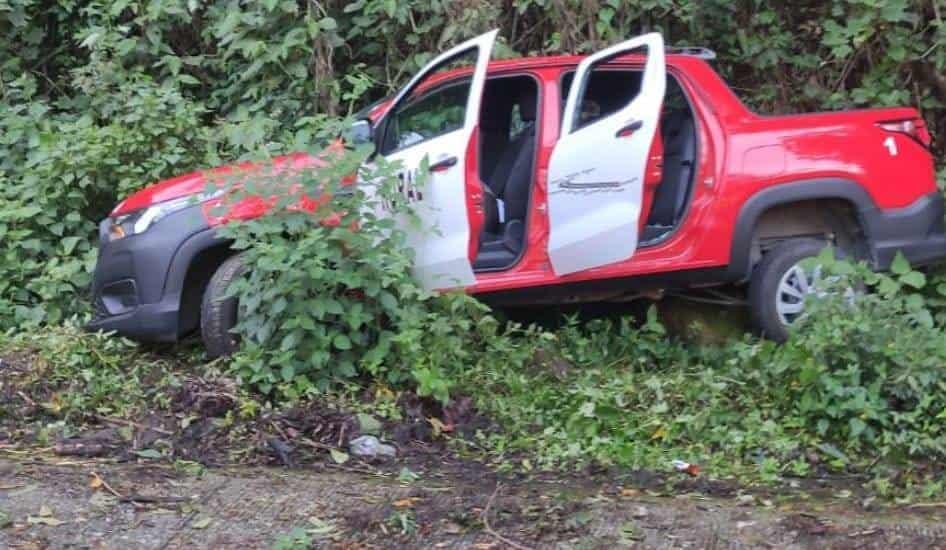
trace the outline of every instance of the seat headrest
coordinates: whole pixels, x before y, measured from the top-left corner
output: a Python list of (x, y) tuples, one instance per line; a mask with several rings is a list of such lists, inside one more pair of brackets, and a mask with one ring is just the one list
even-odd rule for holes
[(535, 121), (537, 108), (537, 100), (535, 92), (527, 92), (521, 94), (517, 102), (519, 109), (520, 116), (523, 121)]

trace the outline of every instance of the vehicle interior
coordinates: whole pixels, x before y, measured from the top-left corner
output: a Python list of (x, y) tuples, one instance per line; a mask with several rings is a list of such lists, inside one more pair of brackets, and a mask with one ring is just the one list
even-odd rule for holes
[[(486, 81), (481, 105), (479, 174), (483, 187), (484, 224), (479, 237), (479, 247), (472, 266), (476, 272), (508, 269), (518, 261), (525, 247), (527, 217), (533, 180), (537, 146), (537, 113), (539, 109), (539, 84), (533, 77), (524, 75), (492, 77)], [(640, 247), (652, 246), (666, 239), (680, 223), (684, 217), (693, 185), (698, 147), (694, 114), (685, 93), (672, 75), (668, 74), (667, 89), (660, 120), (660, 133), (663, 152), (663, 162), (659, 182), (644, 186), (644, 196), (642, 201)], [(381, 152), (385, 154), (461, 127), (464, 115), (463, 109), (469, 89), (469, 79), (451, 82), (425, 94), (398, 111), (381, 142)], [(606, 68), (594, 70), (585, 90), (579, 110), (579, 128), (611, 114), (628, 104), (639, 92), (642, 73), (638, 70)], [(562, 109), (575, 73), (569, 72), (562, 77)]]
[[(698, 147), (695, 117), (686, 95), (679, 83), (669, 72), (659, 128), (663, 151), (662, 175), (659, 183), (653, 186), (644, 185), (641, 218), (645, 221), (642, 227), (639, 242), (640, 247), (652, 246), (666, 240), (683, 219), (689, 202), (695, 176)], [(592, 72), (579, 108), (579, 128), (615, 112), (628, 104), (639, 92), (642, 73), (638, 70), (602, 68)], [(562, 77), (562, 111), (574, 76), (572, 71)]]
[(514, 264), (523, 253), (530, 193), (532, 187), (536, 152), (536, 117), (538, 109), (538, 85), (535, 79), (529, 76), (520, 75), (488, 79), (485, 85), (480, 118), (480, 149), (479, 176), (484, 185), (484, 206), (485, 222), (480, 237), (479, 249), (472, 266), (478, 271), (501, 270)]

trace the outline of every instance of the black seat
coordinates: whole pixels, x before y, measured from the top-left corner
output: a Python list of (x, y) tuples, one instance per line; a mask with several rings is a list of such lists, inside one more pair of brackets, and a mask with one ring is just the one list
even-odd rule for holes
[(486, 183), (484, 202), (485, 220), (479, 252), (473, 267), (479, 269), (502, 268), (512, 263), (521, 252), (525, 230), (524, 222), (527, 214), (532, 177), (535, 147), (535, 121), (537, 105), (537, 95), (533, 92), (524, 92), (516, 102), (524, 126), (502, 151), (495, 166)]
[(510, 220), (524, 220), (527, 212), (530, 187), (532, 179), (535, 139), (536, 98), (535, 93), (525, 93), (520, 97), (518, 103), (520, 118), (526, 124), (518, 135), (512, 139), (501, 155), (487, 183), (496, 198), (503, 201), (504, 211), (501, 223)]
[(685, 111), (676, 111), (663, 118), (661, 132), (664, 147), (663, 160), (663, 173), (661, 182), (657, 187), (647, 225), (663, 228), (673, 227), (680, 219), (684, 210), (695, 165), (696, 145), (696, 134), (694, 122), (690, 113)]

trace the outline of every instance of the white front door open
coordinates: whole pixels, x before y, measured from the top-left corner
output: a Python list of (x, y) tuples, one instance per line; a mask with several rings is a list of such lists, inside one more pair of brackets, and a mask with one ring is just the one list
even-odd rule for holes
[[(465, 179), (467, 171), (465, 153), (477, 127), (487, 67), (497, 32), (493, 31), (463, 43), (440, 55), (423, 68), (397, 95), (383, 121), (379, 124), (378, 153), (389, 161), (401, 161), (401, 170), (399, 175), (406, 199), (414, 202), (415, 210), (421, 221), (421, 228), (409, 223), (403, 223), (399, 226), (407, 233), (408, 244), (415, 252), (414, 276), (427, 289), (447, 289), (467, 286), (476, 282), (468, 254), (470, 224), (467, 209)], [(454, 69), (459, 69), (457, 78), (449, 78), (440, 84), (435, 79)], [(473, 71), (463, 71), (461, 67), (473, 67)], [(417, 184), (426, 178), (423, 185)]]

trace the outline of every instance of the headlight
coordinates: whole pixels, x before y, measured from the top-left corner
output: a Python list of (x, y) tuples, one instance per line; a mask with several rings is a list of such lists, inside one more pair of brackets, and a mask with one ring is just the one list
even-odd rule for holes
[(190, 206), (196, 205), (221, 196), (225, 190), (221, 189), (214, 192), (187, 196), (155, 204), (146, 208), (113, 218), (109, 228), (109, 240), (114, 241), (128, 236), (141, 234), (165, 217)]

